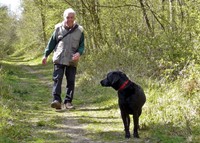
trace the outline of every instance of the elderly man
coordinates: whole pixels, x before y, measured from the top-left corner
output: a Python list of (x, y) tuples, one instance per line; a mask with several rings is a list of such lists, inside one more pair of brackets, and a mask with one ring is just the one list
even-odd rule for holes
[(67, 109), (71, 109), (74, 108), (72, 104), (73, 97), (74, 93), (75, 83), (75, 77), (77, 68), (76, 68), (80, 57), (82, 54), (84, 50), (84, 39), (83, 28), (75, 22), (76, 14), (74, 10), (71, 8), (67, 8), (64, 12), (63, 16), (64, 20), (63, 22), (58, 24), (55, 26), (55, 30), (52, 35), (44, 52), (44, 56), (42, 60), (42, 64), (46, 64), (47, 62), (47, 58), (50, 54), (53, 50), (54, 51), (53, 58), (54, 67), (53, 76), (53, 81), (54, 81), (52, 93), (53, 97), (53, 101), (51, 104), (51, 108), (61, 109), (61, 105), (62, 101), (61, 96), (61, 86), (64, 73), (65, 74), (67, 82), (66, 89), (66, 96), (64, 100), (64, 104)]

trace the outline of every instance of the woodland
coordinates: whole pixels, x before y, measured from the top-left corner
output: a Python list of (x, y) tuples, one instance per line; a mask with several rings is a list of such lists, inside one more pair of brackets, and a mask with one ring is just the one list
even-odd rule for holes
[[(144, 108), (141, 119), (141, 139), (137, 142), (178, 142), (198, 142), (200, 138), (200, 23), (200, 0), (81, 0), (21, 0), (20, 15), (14, 13), (6, 6), (0, 4), (0, 106), (0, 135), (1, 133), (0, 142), (64, 142), (63, 140), (52, 140), (57, 135), (51, 135), (47, 133), (42, 136), (34, 130), (42, 130), (45, 128), (53, 130), (55, 125), (64, 118), (54, 121), (52, 116), (48, 124), (45, 122), (48, 115), (44, 114), (43, 118), (39, 119), (35, 122), (29, 125), (27, 120), (22, 117), (30, 111), (24, 112), (29, 107), (39, 114), (41, 103), (42, 97), (37, 97), (38, 94), (44, 94), (46, 110), (49, 108), (49, 102), (51, 99), (51, 79), (53, 66), (51, 53), (46, 66), (41, 65), (43, 53), (54, 30), (55, 25), (63, 21), (63, 14), (64, 10), (70, 7), (76, 11), (76, 19), (77, 23), (83, 26), (85, 38), (85, 50), (79, 62), (77, 73), (77, 98), (75, 102), (82, 110), (72, 111), (72, 116), (77, 115), (77, 124), (84, 124), (85, 136), (91, 140), (78, 139), (78, 142), (94, 142), (98, 141), (107, 142), (122, 142), (123, 134), (122, 127), (113, 123), (117, 120), (121, 124), (120, 116), (113, 112), (118, 111), (116, 95), (115, 91), (110, 89), (103, 89), (99, 83), (101, 79), (105, 77), (107, 72), (114, 70), (120, 70), (126, 73), (128, 77), (141, 85), (144, 89), (147, 96), (147, 102)], [(88, 116), (104, 116), (109, 115), (109, 119), (112, 118), (110, 128), (106, 130), (107, 124), (101, 125), (105, 122)], [(103, 108), (102, 113), (92, 112), (83, 113), (83, 109), (86, 105), (92, 108)], [(50, 84), (50, 88), (45, 85), (39, 85), (41, 78), (45, 78)], [(67, 142), (76, 142), (74, 138), (66, 137), (58, 136), (58, 138), (67, 138)], [(34, 118), (29, 112), (26, 118)], [(33, 103), (34, 98), (34, 107), (30, 107)], [(25, 105), (21, 107), (23, 100)], [(58, 119), (61, 115), (55, 115)], [(115, 133), (115, 127), (119, 128)], [(85, 97), (89, 100), (84, 101)], [(115, 136), (113, 139), (109, 136)], [(52, 110), (51, 114), (55, 114)]]

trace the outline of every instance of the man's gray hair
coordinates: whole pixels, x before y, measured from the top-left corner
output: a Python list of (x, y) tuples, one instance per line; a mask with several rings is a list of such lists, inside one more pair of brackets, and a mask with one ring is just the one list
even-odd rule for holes
[(76, 15), (76, 12), (71, 8), (69, 8), (65, 10), (63, 14), (63, 18), (66, 19), (69, 13), (74, 13), (72, 14)]

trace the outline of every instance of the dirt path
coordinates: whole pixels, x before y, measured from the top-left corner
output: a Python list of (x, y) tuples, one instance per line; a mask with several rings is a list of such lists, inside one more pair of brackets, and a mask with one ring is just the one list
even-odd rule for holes
[[(59, 130), (59, 128), (56, 129), (59, 135), (58, 136), (64, 140), (67, 136), (68, 140), (69, 140), (70, 137), (70, 142), (73, 143), (101, 143), (101, 141), (94, 141), (86, 137), (86, 128), (85, 130), (86, 125), (82, 124), (81, 125), (78, 121), (78, 116), (76, 116), (74, 112), (70, 112), (70, 110), (61, 110), (63, 111), (56, 112), (51, 116), (56, 116), (57, 118), (61, 118), (62, 120), (61, 126), (62, 126)], [(42, 84), (47, 85), (50, 91), (52, 90), (52, 81), (49, 81), (46, 77), (42, 75), (37, 73), (31, 66), (23, 66), (24, 69), (31, 74), (34, 74), (40, 80)], [(65, 79), (64, 81), (63, 79), (63, 88), (66, 83)], [(54, 110), (50, 108), (49, 108), (49, 110)], [(45, 114), (49, 116), (48, 114), (44, 113), (45, 116)]]

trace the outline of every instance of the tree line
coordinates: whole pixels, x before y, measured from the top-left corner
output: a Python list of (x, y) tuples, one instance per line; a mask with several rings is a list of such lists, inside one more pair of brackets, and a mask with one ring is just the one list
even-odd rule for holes
[(85, 64), (90, 65), (90, 70), (95, 70), (94, 72), (104, 69), (113, 68), (117, 67), (129, 71), (134, 70), (138, 75), (165, 76), (174, 79), (189, 67), (189, 65), (199, 65), (199, 40), (200, 18), (199, 14), (200, 2), (196, 0), (189, 1), (185, 0), (123, 0), (119, 1), (115, 0), (21, 0), (21, 6), (23, 10), (20, 19), (16, 19), (12, 16), (8, 14), (8, 9), (4, 6), (0, 6), (1, 18), (1, 52), (0, 56), (1, 58), (14, 52), (19, 51), (26, 54), (33, 52), (37, 56), (41, 54), (46, 46), (51, 35), (54, 29), (54, 25), (62, 21), (62, 14), (66, 8), (71, 7), (77, 12), (77, 20), (84, 28), (86, 48)]

